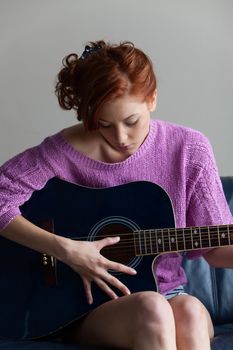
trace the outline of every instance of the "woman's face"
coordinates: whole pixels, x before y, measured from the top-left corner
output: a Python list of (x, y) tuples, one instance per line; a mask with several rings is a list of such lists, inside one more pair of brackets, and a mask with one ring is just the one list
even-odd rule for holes
[(145, 139), (149, 131), (150, 119), (150, 113), (155, 109), (156, 101), (156, 97), (154, 96), (150, 103), (142, 102), (138, 97), (128, 95), (106, 102), (101, 108), (98, 113), (98, 131), (101, 135), (106, 143), (106, 147), (110, 146), (113, 151), (123, 155), (121, 159), (125, 159), (137, 151)]

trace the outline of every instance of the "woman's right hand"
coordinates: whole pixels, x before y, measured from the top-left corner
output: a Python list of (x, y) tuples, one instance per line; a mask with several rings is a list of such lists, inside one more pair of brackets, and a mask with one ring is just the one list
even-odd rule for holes
[(113, 270), (132, 275), (136, 275), (136, 270), (123, 264), (109, 260), (100, 253), (101, 249), (107, 246), (119, 243), (120, 237), (108, 237), (103, 239), (94, 241), (79, 241), (68, 239), (66, 239), (65, 250), (65, 259), (64, 257), (60, 259), (68, 265), (81, 276), (83, 283), (87, 300), (90, 305), (93, 301), (93, 298), (91, 288), (91, 283), (95, 282), (110, 298), (115, 299), (118, 297), (111, 287), (112, 286), (118, 289), (124, 295), (130, 294), (129, 289), (118, 279), (111, 274), (110, 274), (108, 270)]
[(119, 290), (125, 295), (130, 294), (129, 289), (115, 277), (108, 272), (109, 269), (133, 275), (137, 272), (134, 269), (122, 264), (108, 260), (100, 253), (101, 249), (110, 245), (117, 244), (121, 238), (117, 237), (110, 237), (95, 241), (78, 241), (54, 234), (51, 233), (33, 224), (23, 217), (24, 216), (19, 215), (9, 223), (5, 229), (1, 231), (1, 236), (16, 242), (29, 248), (55, 257), (68, 265), (81, 276), (84, 286), (88, 302), (91, 304), (93, 300), (91, 289), (91, 283), (94, 282), (106, 293), (113, 299), (117, 298), (117, 294), (111, 289), (111, 285)]

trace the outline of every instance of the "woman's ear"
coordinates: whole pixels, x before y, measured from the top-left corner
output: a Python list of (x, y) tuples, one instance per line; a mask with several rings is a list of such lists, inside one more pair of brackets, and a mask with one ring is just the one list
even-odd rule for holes
[(151, 112), (155, 111), (156, 107), (157, 99), (157, 91), (156, 89), (148, 103), (148, 107), (150, 112)]

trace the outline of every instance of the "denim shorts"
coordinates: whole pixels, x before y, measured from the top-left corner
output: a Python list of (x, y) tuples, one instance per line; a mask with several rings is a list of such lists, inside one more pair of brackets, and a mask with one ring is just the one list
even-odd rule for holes
[(179, 285), (179, 286), (172, 290), (166, 293), (164, 296), (167, 300), (169, 300), (174, 297), (180, 295), (187, 295), (189, 294), (185, 292), (183, 285)]

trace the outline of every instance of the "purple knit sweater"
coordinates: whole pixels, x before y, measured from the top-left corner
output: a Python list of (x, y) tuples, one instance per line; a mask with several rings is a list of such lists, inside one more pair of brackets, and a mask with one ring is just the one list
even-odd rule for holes
[[(151, 181), (161, 186), (169, 195), (173, 204), (176, 222), (176, 226), (179, 227), (233, 223), (232, 216), (226, 202), (217, 170), (212, 150), (207, 138), (197, 131), (167, 122), (156, 120), (151, 120), (150, 131), (146, 139), (136, 153), (119, 163), (106, 163), (94, 160), (84, 155), (70, 145), (64, 138), (62, 132), (46, 138), (40, 145), (29, 149), (9, 160), (0, 169), (0, 229), (4, 228), (13, 218), (20, 214), (19, 206), (29, 199), (33, 191), (43, 188), (49, 179), (56, 176), (65, 180), (91, 187), (108, 187), (139, 180)], [(162, 255), (156, 260), (155, 269), (158, 288), (162, 294), (180, 285), (186, 283), (186, 277), (181, 265), (182, 255), (174, 253)], [(191, 259), (202, 255), (204, 251), (196, 250), (187, 254)]]

